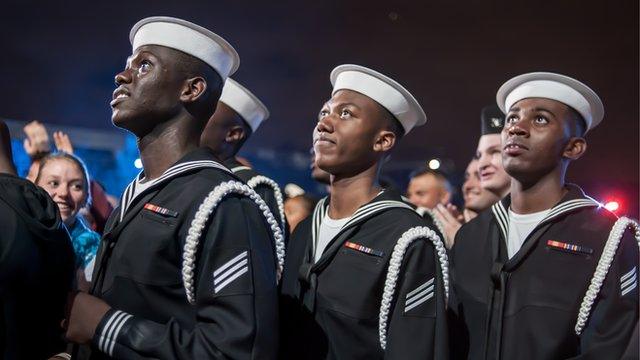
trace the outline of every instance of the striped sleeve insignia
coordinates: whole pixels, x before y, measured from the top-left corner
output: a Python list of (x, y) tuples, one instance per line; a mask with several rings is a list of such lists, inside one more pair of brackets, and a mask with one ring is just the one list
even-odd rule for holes
[(226, 295), (247, 293), (251, 293), (250, 266), (250, 261), (249, 252), (245, 250), (239, 253), (236, 252), (233, 257), (227, 260), (221, 265), (216, 268), (213, 273), (213, 287), (215, 295)]
[(637, 287), (638, 283), (637, 274), (637, 268), (635, 265), (630, 271), (622, 275), (620, 279), (620, 286), (621, 296), (624, 296), (628, 294)]
[(405, 298), (404, 309), (404, 313), (406, 314), (412, 310), (418, 308), (418, 307), (434, 297), (435, 293), (435, 286), (434, 282), (435, 278), (431, 278), (431, 279), (425, 282), (418, 286), (414, 289), (406, 294)]

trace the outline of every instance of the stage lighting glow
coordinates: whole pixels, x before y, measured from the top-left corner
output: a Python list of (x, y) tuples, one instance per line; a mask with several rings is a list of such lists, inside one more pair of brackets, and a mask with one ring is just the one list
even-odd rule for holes
[(616, 201), (607, 201), (604, 206), (606, 209), (612, 212), (613, 212), (617, 211), (620, 207), (620, 204)]
[(134, 166), (138, 169), (142, 169), (142, 162), (140, 158), (137, 158), (134, 162)]
[(441, 164), (439, 160), (437, 159), (431, 159), (428, 163), (428, 167), (433, 170), (436, 170), (440, 168)]

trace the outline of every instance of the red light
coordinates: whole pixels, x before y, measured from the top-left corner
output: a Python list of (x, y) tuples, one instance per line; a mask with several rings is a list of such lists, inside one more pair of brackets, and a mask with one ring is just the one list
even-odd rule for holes
[(620, 204), (616, 201), (609, 201), (605, 203), (604, 207), (608, 210), (612, 212), (613, 212), (617, 211), (620, 207)]

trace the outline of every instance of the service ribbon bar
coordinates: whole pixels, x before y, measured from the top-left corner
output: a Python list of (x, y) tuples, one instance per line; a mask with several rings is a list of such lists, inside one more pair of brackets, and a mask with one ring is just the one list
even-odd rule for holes
[(590, 255), (593, 254), (593, 249), (582, 246), (571, 244), (561, 242), (553, 240), (548, 240), (547, 242), (547, 246), (571, 252), (581, 253)]
[(178, 213), (174, 211), (149, 203), (144, 204), (144, 209), (157, 213), (173, 217), (177, 217)]
[(346, 243), (345, 241), (345, 247), (351, 248), (351, 249), (375, 256), (382, 257), (384, 256), (384, 252), (370, 248), (362, 245), (347, 241)]

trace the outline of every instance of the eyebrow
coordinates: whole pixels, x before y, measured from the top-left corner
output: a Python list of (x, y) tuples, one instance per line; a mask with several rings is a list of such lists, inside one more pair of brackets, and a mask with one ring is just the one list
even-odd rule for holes
[[(342, 102), (334, 105), (334, 107), (339, 107), (352, 106), (358, 109), (361, 109), (361, 107), (356, 104), (352, 102)], [(328, 106), (330, 102), (329, 100), (326, 104), (325, 102), (325, 106)]]
[(535, 109), (534, 107), (534, 111), (542, 112), (546, 112), (554, 116), (555, 118), (555, 114), (551, 111), (545, 108), (540, 107), (536, 107)]
[[(545, 108), (541, 107), (536, 107), (532, 110), (535, 112), (546, 112), (554, 116), (554, 117), (556, 116), (555, 113)], [(509, 113), (514, 112), (519, 112), (521, 109), (518, 107), (512, 107), (509, 111)]]

